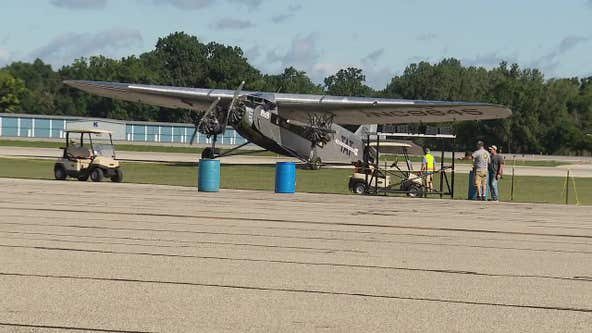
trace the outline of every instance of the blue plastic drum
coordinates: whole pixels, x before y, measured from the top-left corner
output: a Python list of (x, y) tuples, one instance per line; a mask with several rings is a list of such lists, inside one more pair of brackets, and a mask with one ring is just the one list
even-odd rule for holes
[(275, 193), (294, 193), (296, 186), (296, 164), (293, 162), (277, 162), (276, 165)]
[(203, 192), (218, 192), (220, 187), (220, 160), (212, 159), (199, 159), (198, 178), (198, 191)]

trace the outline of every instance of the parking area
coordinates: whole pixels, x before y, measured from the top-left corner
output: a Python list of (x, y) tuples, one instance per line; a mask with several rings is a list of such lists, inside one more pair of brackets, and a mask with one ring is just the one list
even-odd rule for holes
[(0, 295), (0, 330), (15, 332), (93, 331), (102, 332), (193, 332), (197, 331), (300, 332), (320, 331), (335, 332), (401, 332), (485, 331), (588, 332), (592, 326), (592, 207), (568, 207), (555, 205), (517, 204), (313, 194), (280, 195), (268, 192), (224, 190), (218, 193), (199, 193), (195, 188), (149, 185), (0, 179)]

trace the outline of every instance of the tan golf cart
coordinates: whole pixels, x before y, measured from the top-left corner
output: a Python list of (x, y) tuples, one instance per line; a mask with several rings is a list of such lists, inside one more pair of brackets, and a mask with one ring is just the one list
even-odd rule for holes
[(76, 178), (81, 181), (87, 181), (89, 177), (95, 182), (100, 182), (106, 177), (111, 179), (114, 182), (122, 182), (123, 178), (123, 173), (119, 163), (116, 159), (114, 146), (112, 140), (112, 134), (110, 131), (95, 129), (75, 129), (66, 131), (66, 147), (63, 147), (63, 156), (54, 164), (54, 173), (55, 179), (63, 180), (69, 177)]
[[(394, 162), (389, 166), (379, 167), (379, 162), (375, 165), (368, 163), (365, 165), (360, 161), (356, 163), (354, 173), (350, 176), (348, 186), (351, 191), (356, 194), (380, 193), (391, 192), (401, 192), (405, 193), (410, 197), (419, 197), (423, 195), (425, 188), (422, 177), (415, 172), (409, 157), (408, 150), (412, 147), (409, 143), (393, 142), (383, 142), (381, 145), (381, 153), (391, 154), (395, 158)], [(390, 180), (394, 177), (394, 181)], [(374, 145), (369, 145), (374, 147), (376, 149)]]

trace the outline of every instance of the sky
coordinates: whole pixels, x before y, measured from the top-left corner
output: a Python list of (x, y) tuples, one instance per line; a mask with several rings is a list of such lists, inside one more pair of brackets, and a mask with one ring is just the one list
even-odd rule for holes
[(437, 62), (444, 58), (455, 57), (467, 65), (494, 67), (503, 60), (525, 67), (537, 67), (548, 77), (592, 76), (592, 0), (496, 0), (323, 0), (5, 0), (0, 3), (0, 67), (14, 61), (31, 61), (38, 57), (57, 68), (78, 58), (101, 54), (111, 57), (119, 58), (152, 50), (158, 38), (176, 31), (182, 31), (196, 36), (203, 42), (213, 41), (242, 48), (250, 63), (264, 73), (279, 73), (288, 65), (306, 71), (315, 83), (343, 68), (354, 66), (364, 69), (368, 85), (378, 89), (383, 89), (393, 76), (402, 73), (408, 64), (421, 61)]

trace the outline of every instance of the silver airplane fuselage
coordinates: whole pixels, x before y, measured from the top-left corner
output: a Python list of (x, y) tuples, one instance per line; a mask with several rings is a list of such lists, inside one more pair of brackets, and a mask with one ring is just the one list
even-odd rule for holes
[(244, 105), (245, 111), (239, 122), (231, 125), (239, 134), (249, 141), (267, 150), (283, 155), (296, 157), (307, 162), (313, 162), (318, 159), (323, 162), (342, 163), (349, 163), (363, 160), (364, 148), (363, 138), (359, 135), (352, 132), (343, 127), (336, 124), (331, 124), (331, 140), (325, 143), (313, 143), (305, 136), (306, 124), (283, 118), (279, 114), (277, 106), (268, 107), (270, 104), (245, 101)]

